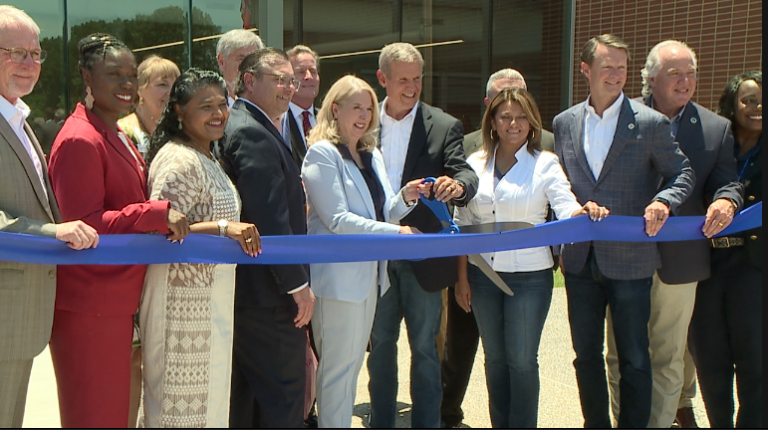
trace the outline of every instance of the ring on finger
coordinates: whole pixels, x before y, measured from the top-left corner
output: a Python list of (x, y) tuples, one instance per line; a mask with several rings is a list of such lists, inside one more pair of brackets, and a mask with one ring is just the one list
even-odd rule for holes
[(250, 238), (245, 239), (246, 244), (247, 243), (251, 243), (253, 242), (253, 238), (252, 238), (248, 237)]

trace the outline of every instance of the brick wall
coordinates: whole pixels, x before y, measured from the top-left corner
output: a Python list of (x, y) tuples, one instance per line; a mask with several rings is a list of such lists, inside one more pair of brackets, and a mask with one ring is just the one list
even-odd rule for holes
[(611, 33), (621, 37), (630, 44), (632, 57), (629, 66), (629, 76), (625, 91), (626, 96), (635, 97), (640, 96), (642, 86), (640, 72), (648, 52), (656, 43), (669, 39), (677, 39), (686, 42), (697, 52), (699, 63), (699, 79), (694, 101), (712, 109), (716, 107), (722, 90), (731, 77), (744, 71), (762, 69), (762, 2), (758, 0), (630, 0), (626, 1), (606, 0), (576, 0), (575, 23), (575, 34), (574, 103), (584, 100), (588, 94), (588, 85), (580, 70), (579, 54), (584, 44), (593, 36), (605, 33)]

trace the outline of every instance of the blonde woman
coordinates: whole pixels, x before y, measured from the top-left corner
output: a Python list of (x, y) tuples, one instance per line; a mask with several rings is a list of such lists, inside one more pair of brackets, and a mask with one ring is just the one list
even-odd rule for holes
[[(395, 224), (412, 210), (420, 194), (429, 192), (429, 187), (421, 184), (421, 179), (410, 181), (397, 194), (392, 190), (377, 143), (379, 110), (377, 98), (372, 88), (363, 80), (353, 76), (344, 76), (333, 85), (326, 96), (318, 116), (318, 122), (308, 139), (310, 146), (302, 167), (302, 175), (308, 197), (308, 234), (409, 234), (420, 233), (416, 228)], [(311, 283), (316, 299), (312, 323), (315, 341), (320, 358), (317, 377), (317, 401), (320, 428), (350, 427), (358, 377), (371, 331), (378, 297), (388, 291), (387, 261), (311, 265)]]
[(117, 121), (120, 126), (136, 145), (142, 156), (146, 158), (151, 137), (154, 132), (168, 102), (173, 83), (180, 75), (180, 71), (177, 65), (171, 61), (156, 55), (152, 55), (143, 60), (138, 67), (138, 102), (133, 113)]

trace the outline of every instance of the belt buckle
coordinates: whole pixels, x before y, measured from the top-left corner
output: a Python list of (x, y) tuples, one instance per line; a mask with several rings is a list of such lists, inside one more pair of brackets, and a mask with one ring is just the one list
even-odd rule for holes
[(715, 238), (711, 239), (714, 248), (729, 248), (731, 247), (730, 238), (728, 237), (718, 237), (720, 238)]

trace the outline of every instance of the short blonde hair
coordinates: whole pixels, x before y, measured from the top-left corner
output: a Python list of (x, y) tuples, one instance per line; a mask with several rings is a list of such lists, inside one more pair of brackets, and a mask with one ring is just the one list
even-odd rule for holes
[(179, 77), (181, 73), (178, 67), (174, 62), (156, 55), (151, 55), (142, 61), (138, 67), (138, 87), (140, 91), (146, 88), (154, 77), (158, 77), (162, 79), (166, 78), (170, 78), (175, 81)]
[(346, 101), (359, 92), (364, 91), (370, 95), (373, 109), (371, 121), (367, 129), (358, 144), (358, 150), (371, 151), (378, 146), (379, 112), (379, 105), (377, 97), (371, 86), (365, 81), (353, 75), (348, 75), (341, 78), (333, 84), (324, 99), (320, 110), (317, 116), (317, 125), (312, 130), (308, 139), (308, 146), (322, 140), (327, 140), (338, 145), (343, 143), (339, 131), (338, 124), (333, 115), (333, 104), (343, 105)]
[(399, 42), (386, 45), (382, 50), (379, 59), (379, 69), (388, 77), (390, 77), (391, 65), (394, 62), (402, 62), (409, 63), (418, 62), (423, 70), (424, 62), (422, 55), (414, 46), (408, 43)]

